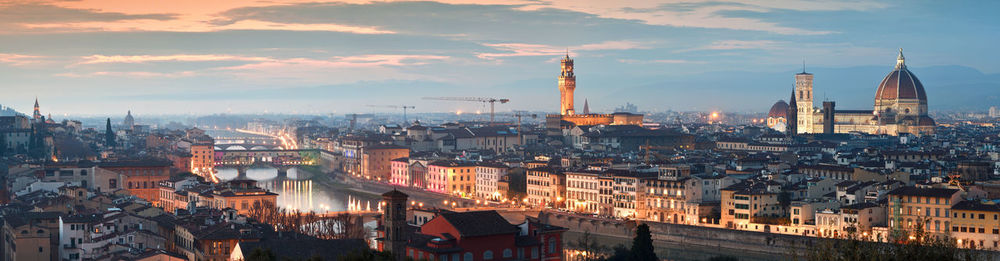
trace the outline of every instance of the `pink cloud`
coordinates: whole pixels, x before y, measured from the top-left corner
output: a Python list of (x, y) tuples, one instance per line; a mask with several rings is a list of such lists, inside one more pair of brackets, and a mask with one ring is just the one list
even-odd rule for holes
[(8, 64), (14, 66), (22, 66), (35, 65), (40, 64), (47, 61), (48, 57), (31, 55), (27, 55), (6, 53), (0, 53), (0, 63)]
[(315, 68), (353, 68), (372, 67), (395, 66), (420, 65), (426, 64), (430, 61), (438, 61), (450, 59), (448, 56), (426, 55), (360, 55), (356, 56), (334, 57), (327, 60), (304, 58), (278, 59), (272, 59), (261, 62), (222, 68), (224, 70), (258, 70), (272, 68), (304, 67)]
[(96, 71), (98, 72), (78, 73), (61, 73), (54, 75), (59, 77), (76, 78), (108, 77), (140, 78), (170, 78), (189, 77), (198, 75), (198, 73), (193, 71), (171, 72), (164, 73), (164, 72), (131, 71), (130, 71)]
[(358, 26), (324, 23), (319, 24), (285, 23), (251, 20), (243, 20), (235, 23), (223, 25), (214, 25), (209, 23), (196, 21), (172, 20), (167, 21), (151, 19), (142, 20), (112, 21), (83, 22), (19, 24), (27, 29), (46, 29), (50, 32), (108, 31), (119, 32), (142, 31), (189, 32), (210, 32), (230, 30), (269, 30), (292, 31), (324, 31), (363, 34), (394, 34), (395, 32), (381, 29), (371, 26)]
[(130, 56), (120, 55), (94, 55), (82, 57), (83, 61), (78, 64), (92, 64), (115, 63), (135, 63), (158, 62), (197, 62), (220, 61), (265, 61), (272, 60), (271, 58), (261, 57), (234, 56), (232, 55), (218, 55), (210, 54), (206, 55), (196, 54), (180, 54), (176, 55), (134, 55)]
[(502, 51), (494, 53), (480, 53), (476, 56), (482, 59), (493, 60), (500, 58), (507, 57), (534, 56), (552, 56), (563, 55), (569, 52), (574, 56), (576, 51), (620, 50), (637, 49), (644, 49), (649, 48), (646, 43), (631, 41), (606, 41), (604, 42), (566, 47), (559, 47), (550, 45), (519, 43), (511, 43), (483, 44), (486, 46)]

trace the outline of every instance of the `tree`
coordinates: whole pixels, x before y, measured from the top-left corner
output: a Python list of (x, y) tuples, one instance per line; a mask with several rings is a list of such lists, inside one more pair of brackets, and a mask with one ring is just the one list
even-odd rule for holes
[[(389, 252), (381, 252), (368, 249), (364, 249), (360, 251), (356, 251), (349, 254), (338, 257), (338, 260), (343, 261), (396, 261), (395, 256)], [(406, 258), (406, 260), (414, 260), (411, 258)]]
[(253, 250), (250, 255), (246, 257), (246, 261), (277, 261), (276, 256), (272, 253), (270, 249), (263, 249), (259, 247)]
[(957, 247), (955, 239), (948, 236), (939, 236), (926, 233), (924, 226), (928, 219), (914, 221), (915, 226), (912, 230), (896, 229), (890, 236), (887, 243), (872, 241), (868, 238), (864, 237), (853, 231), (849, 231), (843, 240), (824, 240), (811, 246), (805, 257), (806, 260), (842, 260), (846, 261), (877, 260), (942, 260), (947, 261), (970, 260), (992, 260), (996, 256), (986, 256), (985, 252), (978, 253)]
[(651, 233), (648, 224), (640, 224), (637, 228), (631, 251), (632, 260), (643, 261), (654, 261), (659, 260), (656, 255), (652, 242)]
[(107, 118), (106, 129), (105, 138), (105, 142), (107, 146), (112, 148), (116, 146), (116, 137), (113, 130), (111, 125), (110, 118)]
[(606, 248), (603, 246), (593, 238), (591, 233), (588, 230), (579, 238), (573, 243), (572, 247), (587, 253), (581, 260), (597, 260), (599, 256), (603, 256)]
[(0, 158), (2, 158), (6, 156), (7, 154), (8, 146), (7, 145), (6, 134), (0, 133)]
[(792, 200), (792, 196), (791, 192), (785, 191), (784, 191), (779, 194), (777, 200), (778, 198), (779, 204), (783, 207), (781, 208), (787, 209), (790, 205)]
[(630, 250), (623, 245), (621, 244), (614, 246), (612, 250), (613, 253), (611, 257), (602, 260), (609, 261), (626, 261), (631, 260), (631, 254)]
[(45, 157), (46, 147), (45, 149), (44, 135), (42, 131), (45, 128), (36, 128), (32, 125), (31, 132), (29, 138), (28, 148), (27, 153), (30, 158), (37, 159), (41, 159)]

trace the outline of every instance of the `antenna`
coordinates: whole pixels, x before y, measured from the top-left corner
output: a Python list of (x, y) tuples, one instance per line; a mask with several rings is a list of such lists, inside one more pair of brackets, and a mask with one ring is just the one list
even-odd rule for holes
[(803, 59), (802, 64), (802, 72), (805, 73), (806, 73), (805, 64), (805, 59)]

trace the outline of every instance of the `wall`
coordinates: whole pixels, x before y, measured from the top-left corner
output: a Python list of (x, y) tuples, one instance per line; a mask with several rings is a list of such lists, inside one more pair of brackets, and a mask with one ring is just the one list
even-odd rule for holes
[[(654, 242), (676, 243), (693, 246), (732, 249), (761, 253), (778, 256), (787, 256), (794, 252), (800, 254), (808, 253), (808, 247), (818, 241), (827, 239), (769, 233), (694, 226), (664, 223), (655, 223), (649, 222), (650, 228)], [(633, 238), (636, 222), (584, 217), (571, 216), (560, 213), (543, 212), (539, 214), (539, 219), (542, 223), (569, 228), (571, 232), (581, 232), (588, 231), (593, 234), (607, 236), (626, 238)]]

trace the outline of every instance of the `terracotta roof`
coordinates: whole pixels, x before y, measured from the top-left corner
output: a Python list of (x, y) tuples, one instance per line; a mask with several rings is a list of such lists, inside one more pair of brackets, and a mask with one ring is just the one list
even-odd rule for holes
[(510, 223), (495, 211), (472, 211), (468, 212), (464, 212), (442, 213), (439, 217), (443, 218), (457, 230), (462, 237), (472, 237), (505, 234), (512, 234), (516, 233), (520, 230)]
[(783, 100), (779, 100), (779, 101), (772, 105), (768, 114), (768, 117), (786, 117), (789, 105)]
[(914, 196), (935, 197), (942, 198), (946, 197), (950, 197), (954, 194), (960, 190), (955, 189), (937, 188), (923, 188), (908, 186), (905, 187), (900, 187), (889, 192), (888, 195), (907, 196)]
[(952, 205), (952, 210), (960, 210), (979, 211), (1000, 212), (1000, 205), (993, 203), (985, 204), (981, 202), (973, 201), (962, 201), (953, 206)]

